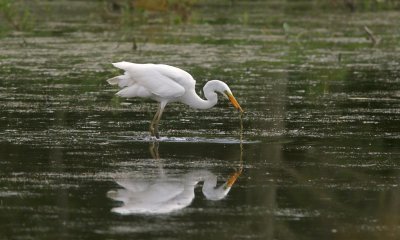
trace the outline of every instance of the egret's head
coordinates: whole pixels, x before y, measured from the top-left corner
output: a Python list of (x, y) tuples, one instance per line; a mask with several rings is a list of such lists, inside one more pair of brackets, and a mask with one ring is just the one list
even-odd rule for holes
[(217, 92), (221, 94), (231, 101), (230, 102), (234, 105), (234, 107), (242, 112), (243, 112), (243, 110), (233, 95), (228, 85), (221, 81), (217, 80), (211, 80), (213, 81), (209, 81), (206, 85), (210, 85), (208, 86), (213, 89), (213, 91)]

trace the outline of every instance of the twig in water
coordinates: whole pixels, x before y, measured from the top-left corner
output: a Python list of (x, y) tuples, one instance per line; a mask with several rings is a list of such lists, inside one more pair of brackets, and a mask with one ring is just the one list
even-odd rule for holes
[(366, 26), (364, 26), (364, 29), (365, 31), (368, 35), (369, 39), (371, 39), (373, 46), (374, 47), (378, 45), (380, 43), (381, 39), (381, 38), (375, 36), (373, 32)]

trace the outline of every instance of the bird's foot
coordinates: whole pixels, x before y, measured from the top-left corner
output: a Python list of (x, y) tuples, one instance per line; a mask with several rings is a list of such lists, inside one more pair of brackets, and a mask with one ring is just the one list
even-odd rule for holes
[(151, 136), (157, 138), (155, 139), (159, 139), (160, 138), (159, 134), (158, 129), (157, 127), (150, 126), (150, 132)]
[(154, 131), (154, 135), (158, 140), (160, 138), (159, 131), (158, 133), (158, 128), (155, 128)]

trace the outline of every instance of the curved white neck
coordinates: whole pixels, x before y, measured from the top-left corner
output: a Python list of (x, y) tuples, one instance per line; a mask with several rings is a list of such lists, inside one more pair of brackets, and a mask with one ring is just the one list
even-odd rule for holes
[(204, 95), (206, 99), (205, 100), (199, 97), (196, 93), (194, 89), (186, 94), (181, 101), (193, 108), (198, 109), (207, 109), (211, 108), (217, 104), (218, 100), (218, 96), (216, 92), (217, 84), (214, 84), (218, 81), (217, 80), (213, 80), (206, 83), (203, 89)]
[(196, 94), (194, 90), (193, 91), (193, 92), (189, 94), (188, 94), (187, 98), (185, 98), (183, 102), (193, 108), (198, 109), (207, 109), (211, 108), (216, 105), (218, 101), (218, 97), (216, 93), (205, 94), (207, 93), (205, 91), (204, 94), (206, 98), (205, 100), (201, 98)]

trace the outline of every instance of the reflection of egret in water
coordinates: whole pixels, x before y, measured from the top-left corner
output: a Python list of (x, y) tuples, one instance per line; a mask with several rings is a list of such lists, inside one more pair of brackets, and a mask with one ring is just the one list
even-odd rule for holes
[[(123, 214), (148, 213), (167, 213), (188, 207), (195, 197), (194, 189), (199, 182), (203, 182), (202, 192), (208, 200), (220, 200), (226, 197), (234, 183), (241, 173), (241, 169), (231, 174), (227, 181), (217, 187), (217, 176), (207, 170), (195, 170), (177, 177), (168, 177), (163, 171), (162, 167), (160, 167), (160, 174), (154, 179), (143, 179), (131, 178), (116, 181), (123, 189), (114, 190), (108, 191), (108, 197), (114, 200), (122, 202), (122, 206), (113, 208), (112, 212)], [(159, 159), (158, 150), (158, 142), (151, 144), (150, 151), (154, 159)]]

